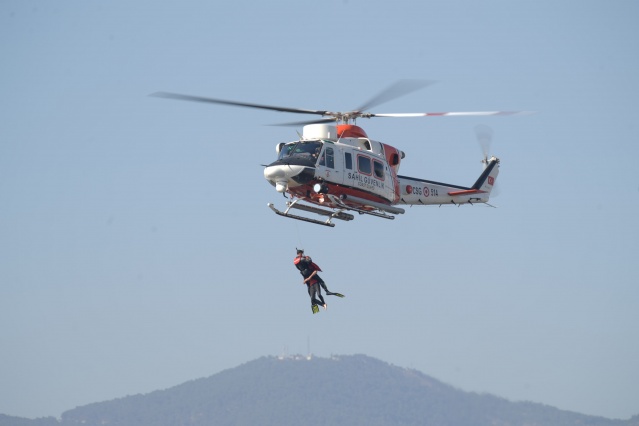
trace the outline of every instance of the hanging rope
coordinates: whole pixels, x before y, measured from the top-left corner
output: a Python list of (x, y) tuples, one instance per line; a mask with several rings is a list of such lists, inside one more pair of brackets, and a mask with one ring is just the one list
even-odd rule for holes
[(301, 234), (300, 232), (299, 225), (296, 221), (295, 224), (297, 236), (298, 244), (296, 247), (297, 248), (304, 249), (304, 245), (301, 238)]

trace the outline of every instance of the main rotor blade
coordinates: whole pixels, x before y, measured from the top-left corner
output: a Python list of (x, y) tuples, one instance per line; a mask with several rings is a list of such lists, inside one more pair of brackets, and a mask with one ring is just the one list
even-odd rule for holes
[(435, 83), (434, 81), (424, 80), (411, 80), (407, 79), (405, 80), (401, 80), (390, 86), (355, 110), (356, 111), (365, 111), (376, 106), (394, 99), (408, 94)]
[(212, 98), (188, 95), (164, 92), (156, 92), (150, 96), (172, 99), (208, 103), (228, 105), (241, 107), (256, 108), (284, 112), (308, 114), (325, 115), (327, 111), (292, 108), (267, 105), (252, 103), (247, 103), (227, 100)]
[(479, 112), (447, 112), (413, 113), (389, 113), (381, 114), (377, 113), (365, 114), (365, 116), (376, 117), (415, 117), (438, 116), (483, 116), (506, 115), (516, 115), (531, 114), (527, 111), (481, 111)]
[(339, 120), (336, 119), (338, 118), (327, 118), (325, 119), (312, 120), (295, 122), (282, 123), (272, 124), (269, 126), (274, 126), (293, 127), (314, 124), (333, 123)]

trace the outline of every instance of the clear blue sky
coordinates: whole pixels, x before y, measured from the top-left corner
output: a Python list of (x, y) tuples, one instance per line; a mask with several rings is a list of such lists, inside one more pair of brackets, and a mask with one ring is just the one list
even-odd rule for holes
[[(359, 0), (240, 2), (60, 1), (3, 0), (0, 4), (0, 337), (0, 413), (25, 417), (54, 416), (80, 405), (165, 388), (231, 368), (261, 356), (311, 351), (318, 356), (362, 353), (399, 366), (414, 368), (464, 390), (491, 393), (512, 400), (528, 400), (588, 414), (624, 419), (639, 413), (639, 290), (636, 265), (639, 248), (639, 122), (636, 117), (639, 92), (639, 3), (635, 1), (367, 1)], [(158, 90), (302, 108), (340, 110), (357, 107), (394, 81), (405, 78), (432, 79), (438, 84), (375, 108), (377, 113), (492, 110), (535, 110), (538, 114), (521, 117), (381, 119), (359, 121), (371, 137), (406, 151), (401, 174), (464, 185), (472, 184), (482, 169), (473, 128), (480, 123), (494, 129), (493, 153), (502, 159), (496, 210), (482, 206), (412, 208), (393, 222), (365, 216), (331, 229), (277, 217), (265, 205), (285, 202), (263, 178), (261, 165), (274, 160), (276, 143), (295, 139), (297, 129), (264, 125), (300, 119), (283, 113), (172, 101), (147, 96)], [(348, 298), (329, 301), (329, 311), (311, 315), (304, 287), (291, 263), (296, 246), (303, 246), (323, 268), (328, 287), (346, 294)]]

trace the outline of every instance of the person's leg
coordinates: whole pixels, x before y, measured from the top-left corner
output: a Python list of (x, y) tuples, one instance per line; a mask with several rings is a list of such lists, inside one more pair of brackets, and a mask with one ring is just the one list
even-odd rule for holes
[[(311, 297), (314, 299), (314, 303), (323, 306), (326, 311), (327, 307), (327, 306), (321, 293), (320, 287), (318, 281), (311, 286), (313, 292), (313, 296)], [(318, 297), (315, 297), (316, 293)]]
[(327, 288), (327, 287), (324, 281), (318, 276), (320, 275), (316, 275), (316, 277), (321, 287), (323, 288), (327, 295), (330, 295), (331, 293)]

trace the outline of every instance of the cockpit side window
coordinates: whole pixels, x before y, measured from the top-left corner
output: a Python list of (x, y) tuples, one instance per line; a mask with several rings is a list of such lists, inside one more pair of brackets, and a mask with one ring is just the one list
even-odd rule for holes
[(307, 158), (310, 160), (315, 161), (317, 158), (322, 147), (322, 142), (316, 141), (298, 141), (300, 142), (288, 144), (283, 147), (277, 159), (284, 159), (290, 157), (298, 157)]
[(296, 145), (292, 155), (313, 155), (317, 156), (321, 148), (321, 142), (298, 142)]
[(287, 144), (282, 147), (278, 156), (278, 160), (280, 160), (289, 156), (295, 145), (295, 143), (290, 143), (288, 144)]
[(334, 168), (334, 152), (333, 148), (327, 147), (325, 151), (322, 154), (320, 160), (318, 164), (322, 166), (325, 166), (330, 168)]

